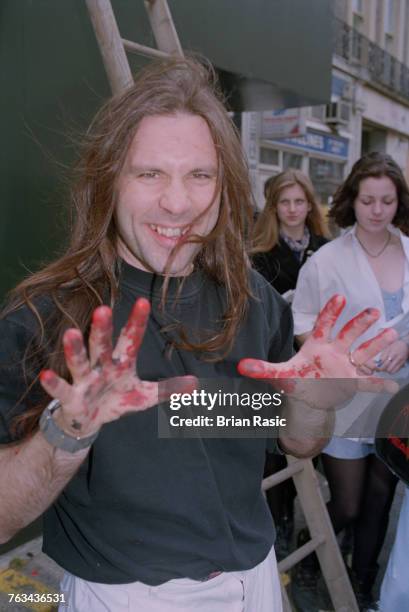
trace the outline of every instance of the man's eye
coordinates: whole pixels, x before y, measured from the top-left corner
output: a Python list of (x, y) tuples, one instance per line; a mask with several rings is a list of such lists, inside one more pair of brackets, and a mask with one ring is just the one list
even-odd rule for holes
[(150, 179), (159, 177), (159, 172), (151, 171), (144, 171), (146, 172), (142, 172), (139, 176), (143, 178), (147, 178)]
[(204, 172), (193, 172), (192, 174), (193, 178), (201, 180), (208, 180), (212, 178), (212, 175), (208, 173)]

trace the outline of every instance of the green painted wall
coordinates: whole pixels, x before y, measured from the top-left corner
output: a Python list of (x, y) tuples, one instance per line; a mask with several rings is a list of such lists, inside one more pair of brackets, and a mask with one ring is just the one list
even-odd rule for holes
[[(34, 270), (63, 247), (68, 227), (65, 210), (67, 170), (76, 154), (72, 136), (84, 129), (100, 104), (110, 93), (84, 0), (1, 0), (0, 5), (0, 131), (2, 138), (0, 165), (1, 212), (0, 227), (0, 297), (30, 270)], [(206, 54), (225, 71), (243, 71), (248, 79), (255, 79), (283, 92), (283, 97), (296, 103), (304, 100), (323, 101), (329, 95), (331, 55), (330, 0), (170, 0), (169, 4), (184, 45)], [(123, 36), (152, 44), (152, 37), (141, 0), (117, 0), (113, 2)], [(132, 66), (135, 71), (146, 60), (132, 59)]]

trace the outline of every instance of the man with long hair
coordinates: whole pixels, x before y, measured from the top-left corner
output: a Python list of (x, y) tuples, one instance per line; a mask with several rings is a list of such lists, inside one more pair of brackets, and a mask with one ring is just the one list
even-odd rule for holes
[[(327, 339), (345, 301), (336, 295), (325, 308), (312, 335), (299, 354), (292, 358), (292, 324), (289, 306), (249, 267), (245, 240), (252, 209), (250, 183), (239, 140), (214, 86), (211, 70), (190, 59), (173, 59), (148, 66), (125, 93), (112, 99), (101, 110), (88, 130), (72, 195), (76, 219), (66, 254), (25, 280), (12, 292), (1, 322), (0, 425), (0, 541), (4, 541), (44, 512), (44, 550), (65, 569), (62, 587), (67, 596), (68, 610), (141, 610), (145, 612), (187, 610), (264, 612), (281, 609), (280, 589), (273, 547), (274, 531), (261, 488), (266, 442), (263, 438), (191, 439), (158, 439), (158, 404), (173, 394), (193, 393), (198, 379), (243, 376), (266, 379), (301, 378), (287, 384), (293, 395), (286, 408), (287, 427), (280, 431), (280, 450), (304, 457), (318, 452), (330, 435), (331, 413), (325, 409), (333, 403), (338, 387), (331, 382), (331, 403), (323, 395), (306, 394), (303, 378), (349, 377), (353, 388), (386, 389), (389, 382), (358, 379), (354, 364), (365, 362), (395, 337), (389, 329), (348, 357), (349, 344), (375, 321), (378, 313), (369, 309), (358, 315), (331, 344)], [(302, 398), (310, 404), (296, 410)]]

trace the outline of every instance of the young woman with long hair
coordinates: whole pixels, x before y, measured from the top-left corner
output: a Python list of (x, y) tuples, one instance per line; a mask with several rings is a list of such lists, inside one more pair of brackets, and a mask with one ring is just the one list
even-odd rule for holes
[(305, 262), (310, 255), (327, 242), (327, 232), (320, 206), (317, 201), (311, 181), (305, 174), (298, 170), (289, 169), (269, 179), (266, 184), (266, 204), (255, 224), (252, 245), (253, 264), (282, 295), (294, 289), (297, 281), (299, 269)]
[[(295, 332), (301, 342), (311, 333), (321, 306), (333, 293), (343, 293), (347, 298), (347, 304), (339, 322), (340, 326), (363, 308), (377, 308), (381, 315), (376, 325), (378, 329), (395, 325), (409, 308), (409, 191), (401, 170), (390, 156), (382, 153), (370, 153), (356, 162), (347, 178), (335, 194), (330, 214), (339, 227), (346, 230), (340, 237), (326, 245), (310, 259), (300, 273), (293, 302)], [(346, 406), (351, 419), (347, 422), (344, 410), (336, 414), (340, 436), (343, 428), (354, 438), (334, 437), (322, 452), (322, 458), (331, 493), (328, 509), (336, 533), (351, 524), (354, 529), (354, 544), (352, 566), (355, 587), (362, 611), (373, 605), (372, 588), (376, 577), (378, 556), (384, 540), (397, 479), (374, 454), (373, 435), (368, 424), (363, 429), (359, 426), (369, 399), (359, 394)], [(375, 358), (366, 363), (356, 363), (351, 352), (351, 361), (362, 375), (407, 377), (409, 373), (407, 363), (409, 352), (407, 343), (398, 339)], [(358, 342), (366, 341), (367, 335), (363, 333)]]
[[(315, 195), (313, 186), (309, 178), (299, 170), (289, 169), (269, 178), (265, 185), (266, 205), (255, 223), (252, 244), (252, 258), (254, 267), (263, 275), (276, 290), (290, 301), (295, 288), (300, 268), (311, 255), (327, 242), (327, 233), (323, 216)], [(287, 555), (293, 530), (294, 499), (296, 494), (295, 487), (290, 479), (267, 491), (267, 499), (277, 527), (276, 551), (279, 559)], [(284, 456), (268, 454), (266, 459), (265, 476), (269, 475), (285, 468), (287, 464)]]

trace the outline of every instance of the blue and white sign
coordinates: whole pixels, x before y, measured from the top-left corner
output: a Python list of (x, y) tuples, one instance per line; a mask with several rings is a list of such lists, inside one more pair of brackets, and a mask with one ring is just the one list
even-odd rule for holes
[(309, 130), (304, 136), (285, 138), (275, 140), (276, 143), (286, 144), (302, 148), (311, 151), (334, 155), (338, 157), (347, 158), (349, 143), (348, 139), (340, 137)]
[(294, 109), (285, 109), (274, 111), (266, 111), (261, 113), (261, 122), (260, 137), (263, 139), (281, 139), (287, 137), (298, 137), (306, 134), (306, 113), (304, 108), (296, 108)]

